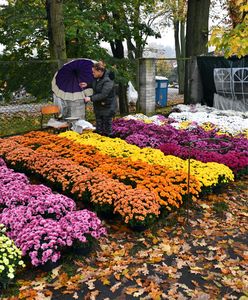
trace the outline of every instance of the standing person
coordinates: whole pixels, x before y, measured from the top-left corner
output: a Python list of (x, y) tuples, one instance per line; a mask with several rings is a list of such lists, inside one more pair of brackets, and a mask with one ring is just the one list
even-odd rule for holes
[(96, 132), (103, 135), (110, 136), (112, 135), (112, 120), (115, 114), (116, 107), (115, 86), (113, 78), (108, 70), (107, 71), (103, 62), (99, 62), (94, 64), (92, 68), (93, 80), (91, 83), (81, 82), (79, 84), (81, 88), (91, 87), (93, 90), (93, 95), (89, 97), (85, 97), (84, 101), (87, 103), (91, 101), (93, 102), (94, 113), (96, 118)]

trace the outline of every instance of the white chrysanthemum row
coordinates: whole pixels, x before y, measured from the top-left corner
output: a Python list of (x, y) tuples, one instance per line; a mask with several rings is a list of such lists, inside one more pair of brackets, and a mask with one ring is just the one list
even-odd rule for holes
[(187, 121), (196, 123), (201, 126), (205, 123), (211, 123), (218, 127), (221, 132), (230, 134), (235, 135), (239, 133), (245, 133), (248, 129), (248, 113), (244, 113), (230, 110), (225, 110), (221, 111), (211, 107), (203, 106), (199, 105), (177, 105), (176, 108), (181, 112), (174, 112), (169, 115), (169, 119), (174, 119), (176, 122), (170, 124), (176, 128), (180, 128), (180, 122)]
[[(219, 132), (228, 134), (235, 135), (242, 133), (248, 132), (248, 113), (241, 112), (230, 110), (218, 110), (212, 107), (204, 106), (199, 104), (193, 105), (186, 105), (181, 104), (174, 107), (181, 112), (173, 112), (170, 114), (168, 119), (160, 115), (149, 117), (143, 114), (128, 115), (123, 119), (132, 120), (139, 120), (145, 123), (152, 123), (158, 125), (163, 125), (169, 122), (170, 125), (177, 129), (186, 128), (190, 129), (197, 125), (201, 126), (209, 123), (213, 124)], [(188, 122), (185, 128), (185, 123), (182, 127), (182, 122)]]

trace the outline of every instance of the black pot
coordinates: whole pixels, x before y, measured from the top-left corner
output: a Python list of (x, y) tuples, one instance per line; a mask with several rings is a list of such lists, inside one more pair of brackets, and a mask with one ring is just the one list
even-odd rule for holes
[(5, 290), (6, 292), (8, 290), (9, 282), (8, 281), (2, 282), (0, 280), (0, 298), (1, 296), (1, 291)]
[(84, 256), (88, 255), (92, 250), (93, 249), (93, 245), (91, 243), (85, 242), (87, 243), (77, 243), (71, 247), (73, 253), (77, 255)]
[(148, 225), (136, 224), (138, 225), (129, 225), (130, 228), (134, 231), (141, 232), (146, 230), (147, 228), (148, 230)]
[(49, 272), (56, 268), (57, 267), (61, 264), (60, 260), (59, 260), (55, 262), (53, 262), (49, 260), (49, 262), (48, 260), (45, 264), (37, 266), (38, 269), (45, 272)]

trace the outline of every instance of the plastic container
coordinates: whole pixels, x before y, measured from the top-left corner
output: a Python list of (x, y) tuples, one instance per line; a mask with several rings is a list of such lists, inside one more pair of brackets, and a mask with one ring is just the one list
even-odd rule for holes
[(167, 78), (165, 77), (159, 76), (157, 76), (155, 77), (156, 81), (156, 104), (161, 107), (165, 107), (167, 105), (168, 91), (168, 82), (169, 82)]

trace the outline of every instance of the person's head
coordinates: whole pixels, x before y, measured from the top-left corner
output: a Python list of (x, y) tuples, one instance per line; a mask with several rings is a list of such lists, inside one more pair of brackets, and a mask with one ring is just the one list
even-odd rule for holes
[(101, 61), (98, 62), (93, 64), (92, 71), (93, 77), (96, 78), (101, 78), (103, 75), (105, 71), (105, 64)]

